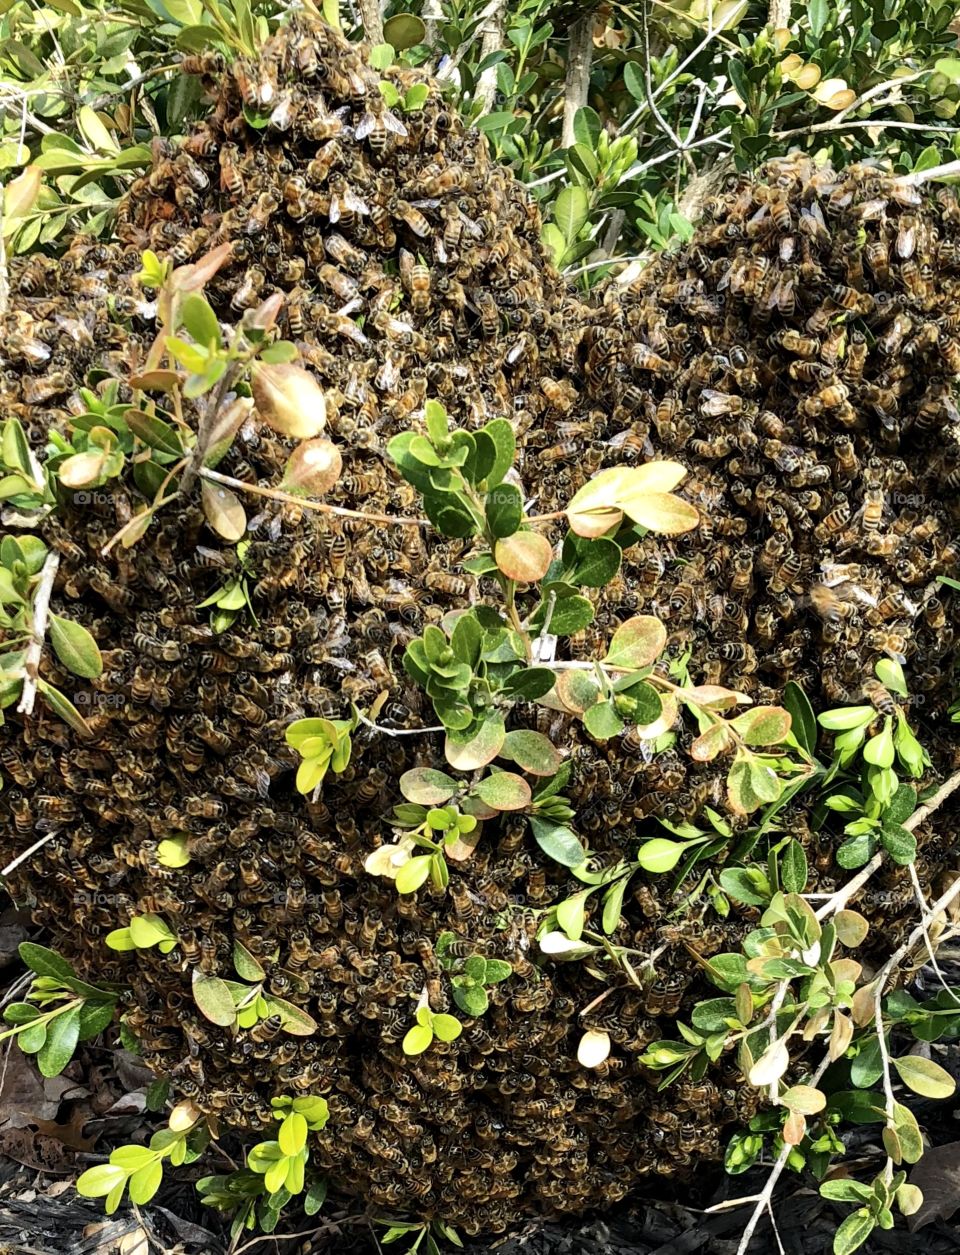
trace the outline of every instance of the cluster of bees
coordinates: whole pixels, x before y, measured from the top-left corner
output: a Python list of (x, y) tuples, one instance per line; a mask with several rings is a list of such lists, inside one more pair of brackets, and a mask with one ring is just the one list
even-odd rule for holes
[[(816, 708), (857, 699), (879, 656), (905, 659), (921, 733), (950, 700), (955, 628), (936, 575), (956, 573), (960, 458), (951, 388), (960, 368), (960, 209), (952, 191), (920, 196), (869, 167), (838, 174), (792, 158), (726, 190), (691, 243), (588, 304), (576, 298), (544, 259), (537, 209), (433, 86), (421, 109), (388, 108), (361, 50), (327, 27), (295, 18), (252, 60), (186, 59), (212, 94), (211, 115), (180, 143), (156, 140), (153, 165), (121, 203), (113, 244), (77, 237), (62, 259), (14, 259), (11, 310), (0, 322), (3, 412), (19, 414), (37, 447), (78, 408), (76, 390), (91, 370), (123, 379), (156, 336), (154, 299), (135, 280), (146, 247), (186, 264), (224, 241), (233, 249), (206, 292), (224, 323), (277, 290), (286, 294), (282, 328), (325, 387), (330, 428), (345, 460), (333, 503), (405, 516), (418, 504), (384, 455), (388, 438), (418, 422), (424, 399), (436, 396), (466, 429), (507, 413), (517, 427), (520, 478), (542, 512), (558, 509), (600, 467), (669, 455), (691, 469), (681, 489), (701, 510), (700, 532), (675, 540), (645, 537), (598, 599), (596, 622), (570, 641), (572, 657), (597, 657), (620, 620), (651, 611), (667, 623), (670, 657), (689, 655), (689, 674), (776, 702), (786, 679), (801, 681)], [(379, 722), (398, 731), (432, 723), (421, 692), (404, 677), (399, 658), (425, 625), (490, 589), (458, 571), (466, 546), (417, 527), (376, 526), (271, 504), (250, 518), (246, 564), (256, 615), (215, 636), (198, 604), (237, 570), (235, 552), (212, 535), (193, 501), (164, 511), (135, 548), (100, 551), (137, 505), (125, 479), (70, 502), (42, 526), (61, 559), (52, 607), (85, 624), (104, 650), (103, 676), (78, 682), (47, 651), (44, 674), (73, 698), (92, 729), (83, 739), (47, 711), (0, 729), (0, 853), (5, 861), (45, 834), (57, 835), (10, 876), (12, 887), (87, 975), (131, 985), (127, 1016), (149, 1066), (229, 1127), (259, 1129), (277, 1093), (324, 1093), (332, 1113), (312, 1158), (377, 1206), (495, 1232), (522, 1216), (584, 1209), (622, 1196), (644, 1173), (678, 1173), (719, 1154), (723, 1127), (749, 1118), (756, 1104), (729, 1061), (661, 1096), (637, 1059), (695, 996), (696, 957), (735, 948), (752, 914), (743, 907), (721, 922), (697, 903), (674, 917), (657, 884), (637, 881), (613, 941), (661, 954), (649, 987), (622, 986), (581, 1016), (600, 988), (582, 966), (538, 963), (535, 912), (565, 893), (562, 869), (546, 864), (518, 819), (492, 826), (445, 891), (403, 896), (362, 870), (363, 857), (390, 834), (385, 820), (404, 769), (441, 763), (437, 738), (356, 733), (352, 764), (313, 801), (296, 794), (284, 728), (301, 715), (337, 716), (387, 690)], [(694, 817), (706, 803), (722, 806), (722, 769), (689, 761), (685, 742), (652, 759), (635, 735), (598, 747), (576, 723), (531, 709), (528, 716), (576, 762), (570, 793), (581, 833), (604, 862), (633, 850), (643, 820)], [(424, 987), (435, 1011), (450, 1009), (450, 986), (433, 949), (440, 931), (454, 930), (460, 951), (509, 960), (514, 976), (490, 990), (491, 1010), (413, 1060), (400, 1050)], [(231, 978), (235, 939), (263, 962), (268, 990), (305, 1008), (319, 1025), (312, 1037), (291, 1037), (273, 1017), (233, 1034), (204, 1020), (189, 993), (193, 967)], [(220, 468), (243, 482), (277, 483), (289, 446), (248, 423)], [(145, 910), (160, 913), (179, 937), (176, 950), (118, 957), (102, 944), (106, 932)], [(578, 1036), (591, 1026), (611, 1033), (612, 1058), (588, 1073), (575, 1061)], [(832, 844), (795, 817), (822, 887), (833, 884)], [(185, 832), (191, 862), (176, 870), (157, 861), (160, 840)], [(396, 68), (386, 72), (402, 98), (421, 76)], [(950, 855), (941, 848), (922, 870), (925, 885)]]

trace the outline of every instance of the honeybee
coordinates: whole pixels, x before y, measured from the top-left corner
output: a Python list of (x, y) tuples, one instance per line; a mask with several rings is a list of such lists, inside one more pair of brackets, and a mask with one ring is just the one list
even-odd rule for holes
[[(403, 138), (408, 136), (407, 128), (387, 106), (383, 96), (379, 91), (374, 91), (365, 96), (366, 111), (355, 128), (355, 136), (357, 140), (369, 139), (371, 149), (381, 155), (386, 151), (391, 135)], [(426, 190), (425, 195), (433, 195), (433, 193)]]

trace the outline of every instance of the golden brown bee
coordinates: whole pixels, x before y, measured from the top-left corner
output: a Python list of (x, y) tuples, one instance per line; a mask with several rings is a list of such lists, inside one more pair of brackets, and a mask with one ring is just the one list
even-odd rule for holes
[[(386, 105), (384, 98), (379, 91), (375, 90), (365, 96), (366, 111), (355, 128), (355, 135), (358, 140), (369, 139), (371, 149), (382, 156), (390, 141), (391, 135), (406, 139), (408, 133), (407, 128), (396, 115)], [(434, 192), (423, 191), (423, 195), (434, 195)]]
[(895, 700), (888, 690), (878, 679), (870, 678), (863, 683), (863, 694), (880, 713), (887, 716), (895, 715), (897, 707)]

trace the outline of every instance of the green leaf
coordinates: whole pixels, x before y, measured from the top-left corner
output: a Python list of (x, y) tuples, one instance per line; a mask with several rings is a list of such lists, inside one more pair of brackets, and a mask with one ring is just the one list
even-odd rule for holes
[(306, 1144), (308, 1128), (306, 1118), (301, 1114), (292, 1111), (282, 1122), (278, 1131), (277, 1140), (283, 1154), (290, 1156), (296, 1155)]
[(458, 660), (472, 669), (476, 667), (480, 660), (483, 644), (483, 630), (477, 620), (470, 612), (459, 615), (452, 631), (450, 646)]
[(458, 1038), (462, 1031), (462, 1024), (454, 1017), (443, 1013), (433, 1015), (432, 1020), (433, 1031), (439, 1041), (450, 1042)]
[(876, 840), (871, 834), (864, 834), (852, 838), (842, 843), (836, 852), (836, 860), (839, 866), (847, 870), (858, 868), (868, 862), (875, 852), (877, 844)]
[(844, 731), (862, 727), (872, 722), (876, 715), (875, 711), (872, 706), (855, 706), (835, 709), (821, 713), (818, 717), (818, 721), (823, 728), (833, 731)]
[(802, 845), (796, 840), (790, 840), (781, 858), (780, 873), (783, 887), (786, 892), (802, 894), (806, 886), (808, 874), (807, 861)]
[(18, 471), (29, 480), (33, 480), (34, 468), (29, 445), (22, 425), (18, 418), (12, 417), (7, 419), (3, 427), (2, 442), (0, 442), (0, 454), (4, 467)]
[(782, 788), (782, 782), (773, 770), (752, 756), (738, 754), (728, 773), (727, 782), (729, 802), (734, 811), (739, 814), (748, 814), (758, 809), (766, 803), (776, 801)]
[(768, 706), (752, 707), (730, 721), (731, 725), (749, 746), (764, 746), (777, 744), (783, 741), (791, 729), (790, 715), (784, 708)]
[(619, 571), (622, 559), (622, 552), (619, 545), (611, 539), (604, 537), (593, 539), (583, 538), (570, 531), (568, 535), (573, 552), (572, 570), (569, 579), (574, 585), (596, 588), (602, 588), (612, 581)]
[(485, 964), (483, 983), (489, 985), (500, 983), (510, 977), (513, 973), (512, 965), (507, 961), (495, 959), (486, 959)]
[(309, 1216), (316, 1214), (321, 1208), (326, 1198), (328, 1188), (326, 1179), (321, 1178), (312, 1183), (304, 1198), (303, 1204), (305, 1213)]
[(858, 1054), (852, 1060), (850, 1064), (850, 1075), (852, 1083), (859, 1089), (869, 1089), (878, 1081), (883, 1074), (883, 1065), (878, 1037), (874, 1034), (861, 1043)]
[(203, 1015), (214, 1024), (225, 1027), (230, 1027), (236, 1022), (237, 1012), (229, 986), (224, 980), (216, 976), (204, 974), (195, 966), (192, 976), (192, 989), (194, 1001)]
[(37, 690), (51, 710), (69, 726), (80, 735), (86, 738), (93, 735), (92, 730), (83, 717), (65, 695), (42, 678), (38, 677), (37, 682)]
[(287, 1000), (271, 994), (264, 994), (263, 998), (269, 1015), (278, 1014), (281, 1018), (283, 1031), (293, 1036), (309, 1037), (315, 1034), (318, 1026), (315, 1020), (302, 1008)]
[(519, 490), (514, 484), (500, 483), (488, 493), (485, 502), (485, 512), (488, 526), (492, 535), (496, 538), (506, 538), (517, 532), (523, 518), (523, 506), (522, 497)]
[(564, 188), (559, 194), (554, 204), (554, 219), (568, 246), (575, 241), (589, 216), (590, 203), (588, 194), (584, 188), (570, 185)]
[(607, 890), (603, 900), (602, 927), (605, 934), (609, 936), (615, 932), (620, 922), (624, 895), (630, 880), (630, 876), (623, 876)]
[(80, 1020), (79, 1035), (79, 1041), (85, 1041), (90, 1040), (109, 1027), (114, 1018), (115, 1006), (113, 1000), (99, 1002), (85, 1001), (79, 1011)]
[(110, 1163), (106, 1163), (88, 1169), (77, 1178), (75, 1188), (81, 1196), (91, 1198), (101, 1197), (107, 1195), (116, 1187), (125, 1185), (127, 1178), (127, 1172), (121, 1167)]
[(219, 349), (221, 345), (221, 336), (219, 324), (213, 309), (204, 297), (196, 292), (191, 292), (184, 298), (180, 309), (181, 323), (197, 343), (205, 347)]
[(869, 1186), (849, 1178), (838, 1178), (821, 1183), (819, 1190), (821, 1196), (832, 1201), (858, 1203), (869, 1203), (873, 1197), (873, 1191)]
[(879, 834), (881, 844), (895, 862), (904, 866), (912, 863), (916, 855), (916, 839), (912, 833), (900, 825), (890, 824), (885, 822)]
[(114, 154), (119, 153), (120, 147), (115, 138), (91, 107), (84, 105), (77, 112), (77, 124), (84, 138), (95, 149), (104, 154)]
[(545, 696), (553, 687), (556, 678), (553, 671), (542, 667), (528, 667), (519, 671), (502, 684), (501, 693), (506, 696), (522, 700), (533, 701)]
[(577, 143), (585, 146), (592, 151), (596, 148), (600, 134), (603, 130), (603, 124), (597, 112), (591, 106), (583, 106), (576, 111), (573, 125), (574, 133)]
[(807, 11), (811, 32), (815, 39), (819, 40), (829, 16), (829, 5), (828, 0), (808, 0)]
[(397, 892), (401, 894), (413, 893), (423, 885), (430, 873), (431, 855), (413, 857), (400, 867), (395, 880)]
[(424, 22), (417, 16), (408, 12), (403, 12), (395, 15), (386, 21), (383, 28), (384, 38), (391, 46), (399, 52), (423, 43), (426, 35), (426, 28)]
[(42, 1075), (49, 1078), (59, 1075), (71, 1060), (79, 1038), (80, 1021), (80, 1007), (78, 1006), (49, 1020), (47, 1024), (45, 1040), (37, 1054), (37, 1064)]
[(432, 1028), (421, 1025), (416, 1025), (407, 1032), (402, 1042), (402, 1052), (410, 1056), (414, 1056), (423, 1053), (432, 1043), (434, 1035)]
[(475, 786), (472, 793), (496, 811), (508, 811), (521, 810), (530, 804), (532, 797), (530, 786), (521, 776), (507, 772), (497, 772), (486, 777)]
[[(580, 631), (592, 622), (595, 614), (594, 607), (587, 597), (579, 595), (558, 596), (550, 618), (549, 633), (556, 636), (568, 636)], [(541, 629), (545, 621), (546, 603), (543, 603), (532, 617), (531, 626), (536, 629)]]
[(559, 753), (547, 737), (541, 733), (525, 730), (507, 732), (498, 757), (514, 762), (524, 771), (532, 775), (548, 777), (554, 776), (561, 766), (561, 758)]
[(672, 870), (689, 847), (680, 842), (676, 842), (663, 838), (655, 838), (643, 843), (637, 852), (637, 861), (644, 870), (656, 874), (660, 874)]
[(265, 974), (265, 970), (259, 961), (240, 941), (235, 938), (233, 944), (232, 958), (235, 971), (242, 981), (257, 982), (263, 980)]
[(106, 946), (120, 952), (128, 952), (136, 950), (136, 945), (131, 936), (129, 927), (124, 927), (109, 931), (104, 939)]
[(500, 418), (488, 422), (477, 435), (477, 467), (481, 469), (481, 435), (492, 448), (492, 457), (487, 451), (487, 446), (484, 446), (483, 463), (484, 472), (479, 478), (486, 482), (489, 489), (501, 483), (504, 476), (513, 464), (516, 453), (516, 440), (513, 427), (509, 420)]
[(161, 916), (151, 912), (140, 915), (131, 916), (129, 927), (130, 935), (135, 945), (139, 948), (148, 948), (161, 942), (175, 940), (175, 936)]
[[(903, 668), (900, 663), (892, 659), (885, 657), (878, 660), (875, 666), (876, 673), (881, 682), (893, 693), (903, 698), (907, 698), (908, 694)], [(933, 164), (939, 164), (939, 156), (938, 155)], [(914, 169), (922, 169), (917, 164)]]
[(563, 866), (571, 869), (580, 866), (587, 855), (578, 836), (566, 825), (557, 823), (539, 815), (529, 815), (530, 826), (539, 847), (547, 856)]
[(457, 792), (457, 781), (443, 772), (428, 768), (417, 768), (405, 772), (401, 777), (399, 783), (402, 794), (410, 801), (425, 806), (436, 806), (443, 805)]
[(467, 1014), (473, 1017), (479, 1016), (485, 1013), (489, 1006), (489, 998), (485, 990), (480, 986), (458, 986), (454, 983), (453, 997), (457, 1006)]
[(719, 881), (722, 888), (734, 899), (749, 905), (766, 906), (770, 902), (771, 888), (766, 876), (760, 868), (727, 868), (720, 872)]
[(31, 942), (24, 942), (19, 945), (18, 950), (21, 959), (36, 975), (58, 979), (62, 981), (72, 979), (75, 975), (72, 966), (57, 953), (41, 945)]
[(603, 741), (624, 732), (625, 725), (623, 720), (618, 713), (612, 699), (594, 705), (587, 709), (582, 716), (585, 728), (595, 739)]
[(873, 1091), (851, 1090), (834, 1093), (830, 1096), (829, 1110), (839, 1112), (845, 1119), (857, 1124), (882, 1123), (885, 1119), (885, 1113), (882, 1103), (882, 1098)]
[(956, 1087), (955, 1081), (947, 1071), (932, 1060), (916, 1055), (909, 1055), (899, 1058), (894, 1058), (890, 1061), (904, 1084), (914, 1092), (924, 1097), (934, 1099), (946, 1099), (954, 1094)]
[(917, 806), (917, 794), (916, 789), (909, 785), (903, 784), (898, 787), (892, 800), (883, 813), (883, 822), (888, 823), (901, 824), (913, 814)]
[(146, 1204), (155, 1195), (162, 1181), (163, 1169), (162, 1160), (154, 1159), (151, 1163), (138, 1170), (130, 1177), (128, 1189), (131, 1202), (138, 1205)]
[(50, 639), (55, 652), (62, 663), (74, 674), (84, 678), (96, 678), (102, 674), (103, 666), (101, 655), (95, 640), (88, 630), (78, 623), (60, 616), (51, 612), (49, 616), (49, 629)]
[(604, 662), (613, 667), (642, 668), (650, 665), (659, 658), (666, 644), (667, 636), (666, 629), (659, 619), (648, 615), (640, 615), (629, 619), (617, 629), (610, 643)]

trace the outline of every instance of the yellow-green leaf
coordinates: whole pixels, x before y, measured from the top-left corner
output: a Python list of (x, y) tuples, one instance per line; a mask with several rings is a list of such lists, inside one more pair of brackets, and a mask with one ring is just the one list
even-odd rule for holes
[(826, 1096), (818, 1089), (812, 1086), (800, 1084), (788, 1088), (781, 1097), (781, 1102), (790, 1110), (803, 1116), (816, 1114), (826, 1106)]
[(622, 510), (631, 520), (656, 533), (666, 535), (681, 534), (692, 530), (698, 526), (700, 521), (699, 513), (693, 505), (670, 493), (648, 493), (628, 497), (622, 504)]
[(956, 1088), (955, 1081), (945, 1069), (932, 1060), (914, 1054), (890, 1060), (904, 1084), (913, 1091), (921, 1096), (933, 1099), (945, 1099), (952, 1096)]
[(3, 214), (3, 232), (5, 236), (13, 233), (21, 224), (19, 220), (31, 210), (41, 189), (42, 171), (36, 166), (32, 165), (25, 168), (23, 172), (4, 187)]
[(105, 154), (114, 154), (120, 152), (120, 147), (117, 141), (98, 115), (90, 106), (82, 106), (79, 110), (77, 116), (77, 123), (82, 134), (90, 146), (100, 153)]
[(174, 837), (162, 840), (159, 844), (157, 852), (157, 861), (163, 866), (171, 868), (179, 868), (187, 865), (190, 861), (190, 856), (188, 850), (188, 838), (186, 834), (179, 834)]

